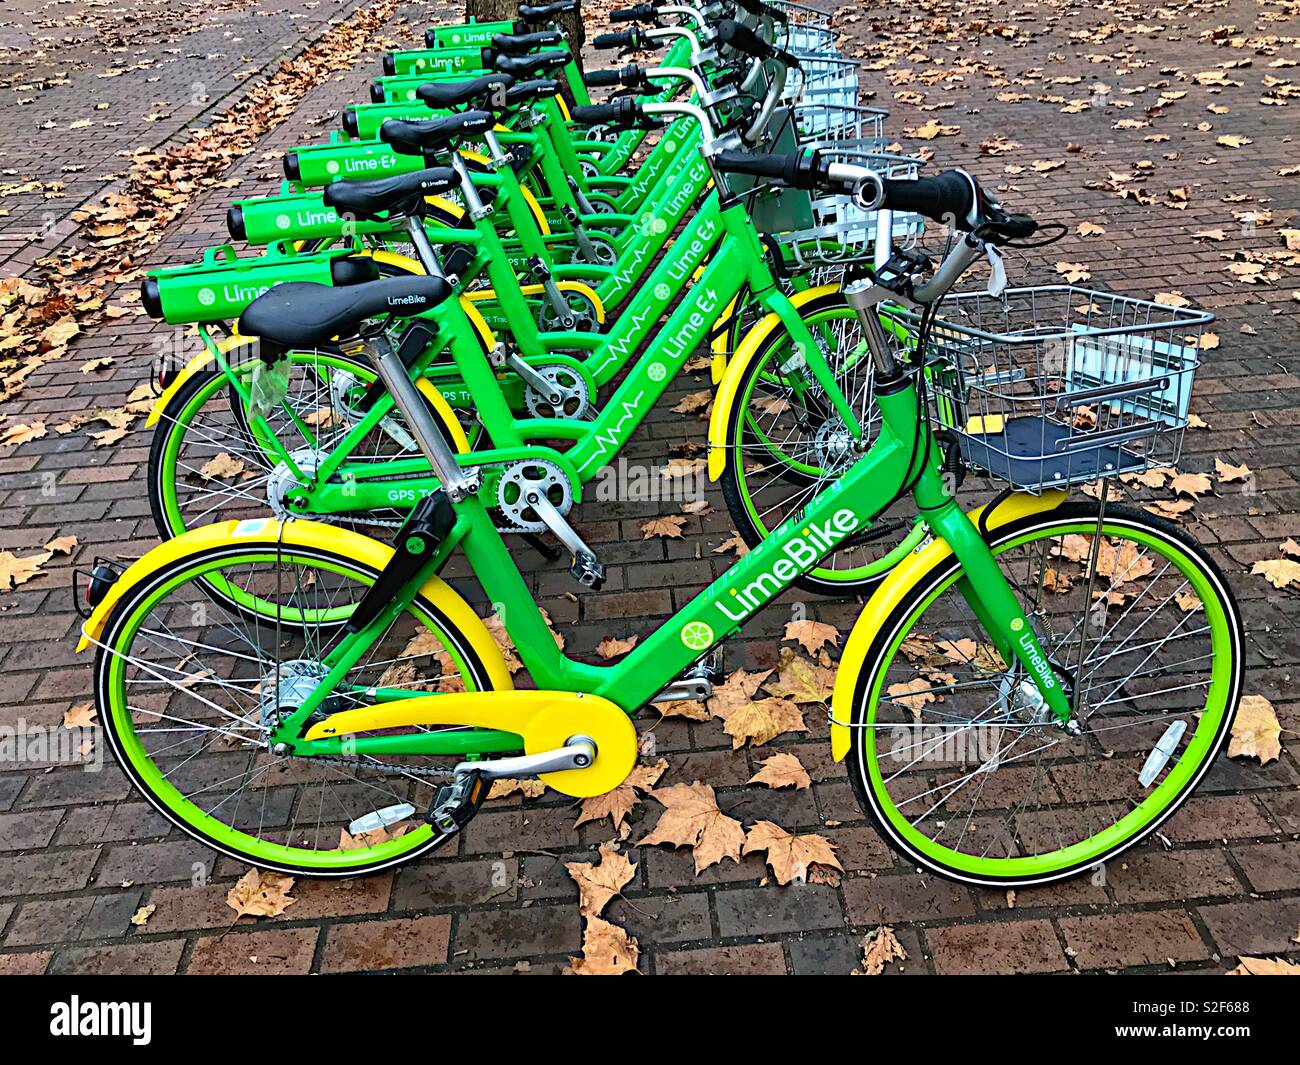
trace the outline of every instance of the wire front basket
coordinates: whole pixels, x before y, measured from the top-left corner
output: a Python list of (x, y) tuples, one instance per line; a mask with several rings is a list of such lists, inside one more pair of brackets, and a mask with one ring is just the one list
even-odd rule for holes
[(823, 54), (801, 58), (800, 67), (789, 72), (784, 89), (785, 100), (806, 103), (819, 103), (852, 106), (857, 104), (859, 99), (858, 64), (853, 60), (833, 55)]
[(1020, 489), (1038, 491), (1177, 464), (1186, 428), (1202, 330), (1215, 316), (1192, 308), (1174, 308), (1139, 299), (1064, 285), (1007, 290), (1000, 298), (982, 292), (948, 296), (932, 324), (926, 358), (938, 421), (957, 434), (966, 463)]
[(859, 146), (870, 142), (872, 151), (883, 152), (886, 144), (884, 122), (889, 112), (883, 109), (852, 104), (801, 101), (791, 105), (788, 110), (789, 119), (793, 122), (797, 142), (800, 147), (818, 147), (847, 141)]

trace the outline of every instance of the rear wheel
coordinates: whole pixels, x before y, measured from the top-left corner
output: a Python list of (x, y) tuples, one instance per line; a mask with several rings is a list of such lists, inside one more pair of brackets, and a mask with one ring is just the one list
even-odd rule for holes
[(1242, 680), (1242, 628), (1232, 593), (1209, 555), (1180, 529), (1141, 511), (1109, 507), (1096, 546), (1097, 507), (1079, 502), (999, 528), (989, 542), (1065, 693), (1075, 705), (1076, 735), (1060, 727), (1045, 709), (1036, 685), (1018, 665), (1008, 666), (976, 620), (968, 595), (979, 601), (954, 557), (941, 560), (907, 591), (864, 655), (852, 702), (850, 776), (860, 801), (888, 840), (910, 859), (942, 875), (971, 884), (1006, 886), (1051, 882), (1098, 866), (1137, 843), (1173, 814), (1208, 770), (1229, 734)]
[[(328, 548), (288, 546), (271, 541), (208, 549), (174, 560), (125, 592), (107, 620), (94, 667), (98, 716), (108, 744), (132, 783), (172, 824), (226, 855), (262, 868), (312, 876), (349, 876), (381, 869), (424, 853), (443, 842), (423, 820), (438, 786), (461, 755), (341, 756), (331, 759), (279, 756), (267, 748), (268, 731), (313, 689), (353, 607), (377, 576), (371, 569)], [(471, 641), (434, 603), (418, 596), (349, 671), (324, 704), (328, 712), (366, 705), (379, 689), (427, 692), (490, 690), (493, 672)], [(208, 589), (215, 584), (237, 584), (264, 603), (263, 618), (252, 620), (211, 600)], [(382, 830), (364, 831), (358, 820), (381, 811)], [(282, 610), (295, 624), (276, 626), (276, 610)]]

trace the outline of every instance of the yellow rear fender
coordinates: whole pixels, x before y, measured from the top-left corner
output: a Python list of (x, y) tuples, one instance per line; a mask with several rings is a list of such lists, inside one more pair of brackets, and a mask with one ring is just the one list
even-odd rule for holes
[(732, 321), (738, 309), (739, 292), (728, 304), (713, 326), (714, 330), (710, 344), (712, 353), (710, 369), (711, 383), (716, 387), (723, 379), (728, 365), (729, 343)]
[[(739, 386), (750, 363), (768, 341), (781, 327), (780, 317), (772, 311), (748, 331), (728, 361), (715, 397), (708, 430), (709, 447), (708, 470), (710, 481), (718, 481), (726, 467), (729, 456), (726, 435)], [(815, 301), (840, 292), (839, 285), (826, 285), (804, 290), (789, 297), (791, 303), (798, 311)]]
[[(265, 544), (273, 551), (277, 543), (291, 548), (317, 548), (359, 563), (377, 573), (382, 571), (394, 552), (391, 546), (349, 530), (302, 519), (281, 523), (271, 518), (224, 522), (190, 530), (149, 550), (118, 578), (84, 624), (78, 652), (101, 638), (107, 619), (118, 602), (127, 592), (159, 569), (231, 544)], [(447, 621), (483, 663), (493, 688), (510, 690), (514, 683), (498, 646), (479, 617), (453, 589), (435, 575), (426, 582), (419, 592)]]
[[(158, 397), (147, 417), (146, 427), (154, 426), (176, 395), (194, 375), (211, 367), (216, 368), (213, 354), (205, 344), (203, 350), (192, 358)], [(234, 336), (217, 341), (216, 345), (228, 362), (241, 362), (241, 355), (255, 355), (256, 338)], [(239, 352), (240, 347), (248, 347), (248, 352)]]
[(591, 767), (540, 775), (541, 781), (563, 794), (582, 798), (602, 794), (620, 785), (637, 761), (637, 734), (628, 715), (615, 704), (598, 696), (564, 691), (504, 690), (485, 692), (439, 694), (409, 698), (338, 712), (313, 725), (304, 738), (309, 741), (425, 726), (463, 726), (499, 730), (520, 735), (526, 753), (533, 754), (565, 747), (573, 737), (589, 737), (596, 749), (596, 758)]
[[(862, 672), (869, 664), (867, 656), (886, 624), (912, 587), (936, 566), (946, 561), (953, 553), (946, 541), (935, 539), (911, 554), (888, 574), (864, 607), (846, 641), (837, 674), (832, 699), (832, 722), (848, 722), (852, 720), (853, 706)], [(1039, 495), (1019, 493), (1007, 497), (990, 513), (987, 528), (992, 531), (1028, 516), (1053, 510), (1066, 500), (1068, 492), (1050, 491)], [(831, 723), (832, 754), (837, 761), (843, 760), (851, 748), (853, 728)], [(984, 506), (969, 512), (970, 520), (978, 523)]]

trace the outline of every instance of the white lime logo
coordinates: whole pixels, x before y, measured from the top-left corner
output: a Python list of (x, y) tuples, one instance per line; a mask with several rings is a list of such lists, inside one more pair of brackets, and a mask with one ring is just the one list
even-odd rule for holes
[(286, 214), (279, 214), (276, 219), (276, 225), (278, 229), (285, 230), (289, 228), (291, 224), (290, 217)]
[(200, 304), (206, 307), (212, 306), (216, 301), (216, 296), (213, 290), (207, 287), (200, 289), (197, 293), (197, 298)]
[(338, 174), (340, 168), (337, 161), (332, 160), (327, 162), (326, 167), (327, 172), (332, 175)]
[(688, 649), (699, 651), (707, 650), (714, 643), (714, 630), (706, 623), (699, 621), (692, 621), (684, 625), (680, 634), (681, 641)]
[(671, 294), (671, 288), (665, 283), (660, 283), (656, 284), (654, 291), (655, 298), (659, 300), (667, 300)]
[(461, 37), (457, 34), (451, 35), (451, 40), (452, 44), (457, 44), (461, 43)]
[(664, 380), (666, 376), (666, 370), (663, 364), (657, 362), (650, 365), (648, 371), (648, 375), (653, 382), (660, 382)]
[(1010, 623), (1010, 627), (1013, 632), (1020, 632), (1024, 627), (1024, 621), (1020, 618), (1013, 618)]
[(677, 146), (675, 142), (671, 141), (664, 145), (666, 154), (673, 154), (677, 150)]

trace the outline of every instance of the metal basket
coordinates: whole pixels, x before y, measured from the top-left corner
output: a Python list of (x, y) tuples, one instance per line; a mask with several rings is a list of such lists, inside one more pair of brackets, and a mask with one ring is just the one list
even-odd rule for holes
[(800, 67), (789, 72), (784, 90), (784, 98), (789, 101), (856, 106), (859, 98), (858, 69), (855, 60), (823, 54), (802, 58)]
[(1188, 417), (1201, 331), (1215, 316), (1192, 308), (1174, 308), (1135, 298), (1061, 285), (1007, 290), (1001, 298), (982, 293), (950, 295), (932, 324), (926, 358), (938, 421), (958, 435), (963, 456), (970, 465), (1020, 489), (1036, 491), (1134, 473), (1178, 462)]
[[(802, 268), (837, 265), (873, 257), (881, 219), (877, 212), (861, 209), (849, 195), (812, 193), (805, 190), (783, 188), (759, 192), (750, 210), (757, 231), (770, 235), (780, 247), (786, 260)], [(885, 178), (916, 178), (924, 161), (906, 156), (879, 153), (871, 145), (848, 142), (819, 148), (822, 159), (868, 166)], [(914, 213), (889, 212), (891, 246), (906, 246), (918, 239), (924, 228), (924, 218)]]
[(885, 146), (884, 121), (888, 114), (887, 110), (859, 105), (820, 101), (798, 101), (788, 108), (789, 120), (793, 122), (798, 145), (805, 147), (817, 147), (843, 142), (858, 144), (871, 143), (873, 151), (882, 152)]

